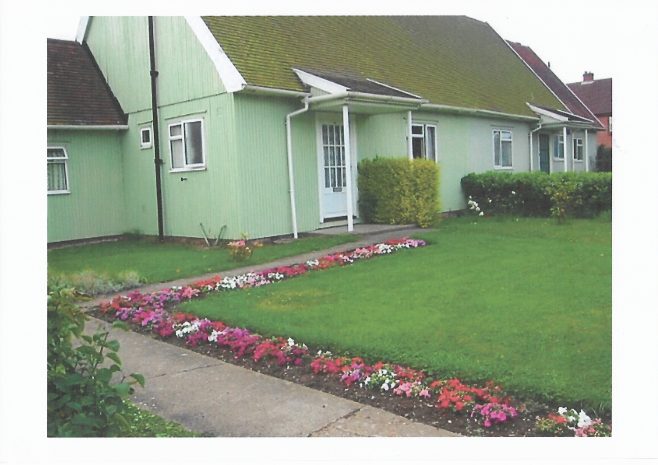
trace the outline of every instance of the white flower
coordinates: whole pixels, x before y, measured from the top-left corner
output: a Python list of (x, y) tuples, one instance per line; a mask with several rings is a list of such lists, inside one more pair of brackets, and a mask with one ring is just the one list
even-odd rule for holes
[(293, 346), (295, 345), (295, 341), (291, 338), (288, 338), (288, 342), (287, 340), (289, 346)]
[(568, 409), (565, 407), (559, 407), (558, 409), (558, 413), (559, 415), (563, 415), (567, 413)]
[(480, 212), (480, 210), (481, 210), (479, 206), (478, 207), (477, 206), (475, 210), (478, 212)]
[(483, 216), (484, 214), (485, 213), (481, 212), (480, 211), (479, 216)]
[(579, 414), (577, 427), (581, 428), (590, 425), (592, 421), (590, 417), (589, 417), (582, 409)]
[(381, 387), (382, 390), (387, 391), (389, 390), (389, 385), (386, 383), (384, 383)]
[(516, 195), (516, 193), (513, 189), (511, 192), (512, 195)]

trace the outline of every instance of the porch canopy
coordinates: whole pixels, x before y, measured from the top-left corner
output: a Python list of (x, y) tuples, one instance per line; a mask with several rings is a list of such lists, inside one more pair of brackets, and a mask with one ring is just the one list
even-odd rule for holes
[(342, 112), (342, 132), (344, 139), (344, 161), (346, 180), (346, 193), (347, 231), (353, 231), (353, 194), (352, 157), (350, 139), (350, 113), (367, 114), (376, 114), (396, 112), (407, 112), (408, 151), (411, 158), (411, 128), (411, 112), (418, 109), (429, 101), (419, 96), (372, 79), (359, 76), (301, 68), (292, 68), (308, 91), (308, 95), (303, 100), (304, 107), (287, 116), (290, 197), (294, 238), (298, 237), (297, 226), (293, 160), (290, 131), (290, 118), (307, 110)]
[[(585, 145), (584, 152), (585, 171), (589, 171), (588, 142), (588, 131), (596, 131), (601, 130), (601, 126), (599, 122), (562, 110), (535, 105), (528, 103), (528, 107), (540, 117), (539, 123), (532, 133), (542, 130), (547, 130), (558, 134), (561, 130), (564, 143), (564, 172), (568, 171), (568, 159), (566, 147), (567, 135), (574, 130), (584, 130), (585, 135), (584, 140)], [(533, 171), (533, 140), (530, 136), (530, 170)], [(549, 156), (549, 162), (552, 162), (552, 157)], [(552, 172), (552, 166), (550, 171)]]

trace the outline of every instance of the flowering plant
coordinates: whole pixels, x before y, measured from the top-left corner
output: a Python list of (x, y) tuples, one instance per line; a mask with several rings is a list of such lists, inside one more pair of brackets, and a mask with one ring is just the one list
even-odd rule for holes
[(472, 196), (469, 196), (469, 199), (467, 203), (468, 205), (468, 209), (479, 216), (484, 216), (484, 212), (476, 201), (472, 199)]
[(227, 245), (229, 249), (231, 257), (234, 261), (243, 261), (251, 257), (255, 248), (261, 247), (262, 243), (258, 241), (253, 241), (250, 245), (247, 241), (247, 235), (242, 233), (242, 237), (240, 240), (229, 242)]
[(579, 412), (574, 409), (568, 409), (565, 407), (559, 407), (557, 413), (551, 412), (545, 417), (538, 417), (535, 424), (537, 431), (562, 436), (570, 435), (582, 437), (597, 437), (610, 436), (612, 429), (599, 418), (592, 420), (582, 408)]
[(471, 417), (478, 415), (484, 419), (483, 424), (485, 428), (490, 428), (493, 424), (502, 423), (515, 417), (518, 415), (517, 409), (505, 403), (504, 404), (498, 403), (488, 403), (483, 405), (479, 404), (475, 405), (471, 414)]
[(396, 387), (398, 383), (395, 372), (393, 370), (389, 365), (383, 365), (366, 377), (363, 383), (364, 386), (371, 389), (379, 389), (383, 391), (387, 391)]

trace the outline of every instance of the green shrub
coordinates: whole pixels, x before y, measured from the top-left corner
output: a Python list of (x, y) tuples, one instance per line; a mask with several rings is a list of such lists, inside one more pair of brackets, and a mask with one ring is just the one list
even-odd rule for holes
[(134, 373), (117, 381), (112, 379), (116, 374), (121, 372), (121, 361), (117, 354), (119, 343), (114, 340), (108, 340), (109, 332), (97, 332), (91, 336), (83, 334), (86, 316), (74, 303), (74, 291), (69, 288), (53, 288), (48, 291), (47, 320), (47, 432), (49, 437), (113, 436), (128, 427), (122, 413), (125, 407), (124, 398), (131, 394), (135, 383), (144, 385), (144, 376)]
[[(555, 215), (555, 208), (562, 209), (565, 216), (586, 217), (594, 217), (606, 210), (610, 210), (612, 206), (612, 178), (610, 173), (576, 173), (572, 172), (547, 174), (542, 172), (522, 173), (494, 172), (472, 173), (461, 179), (462, 188), (467, 198), (470, 196), (486, 214), (510, 214), (528, 216), (548, 216)], [(559, 201), (560, 205), (555, 204)]]
[(359, 199), (359, 210), (367, 222), (385, 224), (407, 224), (414, 223), (422, 227), (427, 227), (431, 225), (439, 208), (438, 189), (438, 167), (435, 162), (428, 160), (411, 160), (404, 158), (377, 158), (370, 160), (365, 160), (359, 163), (358, 173)]

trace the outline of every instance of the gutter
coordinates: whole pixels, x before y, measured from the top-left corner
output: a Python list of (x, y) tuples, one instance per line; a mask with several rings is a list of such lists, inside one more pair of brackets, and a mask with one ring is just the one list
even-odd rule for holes
[(158, 236), (160, 242), (164, 241), (163, 216), (163, 207), (161, 177), (161, 165), (164, 163), (160, 157), (159, 134), (159, 125), (157, 101), (157, 81), (158, 71), (156, 70), (155, 55), (154, 24), (154, 16), (148, 16), (148, 38), (149, 46), (151, 93), (152, 122), (153, 130), (154, 162), (156, 189), (157, 210)]
[(431, 104), (427, 103), (422, 105), (421, 109), (435, 110), (451, 112), (461, 114), (479, 115), (499, 117), (503, 117), (509, 119), (516, 119), (526, 121), (531, 121), (535, 122), (539, 120), (539, 118), (524, 115), (512, 114), (507, 113), (481, 109), (476, 109), (437, 104)]
[(287, 97), (309, 97), (312, 95), (310, 93), (306, 92), (295, 91), (282, 89), (271, 88), (259, 86), (249, 85), (243, 85), (241, 90), (247, 92), (251, 93), (269, 95)]
[(47, 125), (47, 129), (75, 130), (126, 130), (130, 127), (127, 125)]

